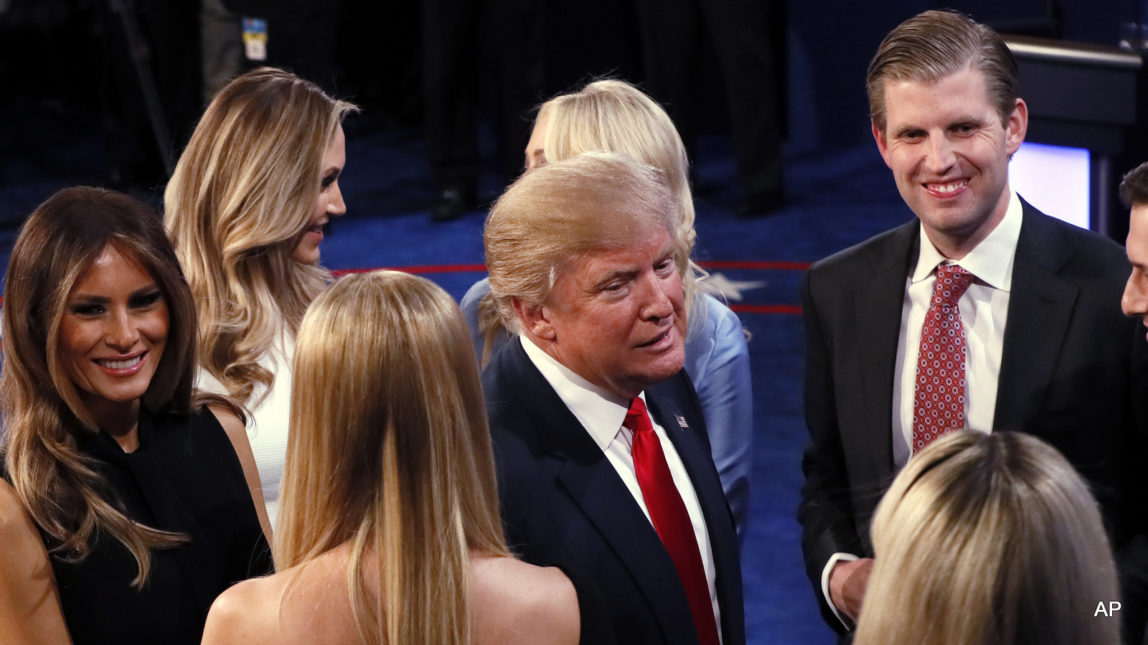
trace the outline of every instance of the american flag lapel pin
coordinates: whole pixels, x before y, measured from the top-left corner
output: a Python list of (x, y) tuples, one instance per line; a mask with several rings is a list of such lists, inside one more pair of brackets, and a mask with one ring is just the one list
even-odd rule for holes
[(689, 429), (688, 424), (684, 416), (680, 415), (675, 415), (676, 420), (679, 425), (681, 429), (685, 430)]

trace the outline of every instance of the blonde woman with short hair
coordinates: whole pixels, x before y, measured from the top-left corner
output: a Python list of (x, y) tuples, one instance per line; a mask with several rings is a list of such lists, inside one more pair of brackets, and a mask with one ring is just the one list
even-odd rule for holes
[(237, 586), (221, 596), (212, 610), (204, 643), (311, 643), (321, 633), (323, 643), (532, 644), (598, 642), (579, 609), (579, 594), (560, 570), (538, 568), (515, 560), (508, 551), (499, 514), (493, 457), (476, 362), (462, 315), (449, 295), (426, 279), (393, 271), (342, 277), (315, 301), (301, 325), (295, 359), (292, 418), (281, 518), (274, 545), (278, 574)]
[(165, 191), (165, 224), (186, 273), (199, 313), (199, 387), (230, 397), (249, 411), (248, 431), (259, 470), (262, 490), (272, 524), (277, 513), (279, 484), (287, 440), (291, 357), (296, 333), (306, 307), (331, 278), (320, 264), (320, 247), (328, 221), (346, 212), (338, 180), (345, 162), (345, 138), (341, 122), (356, 106), (330, 98), (315, 84), (278, 69), (261, 68), (235, 78), (216, 95), (197, 126)]
[(1112, 645), (1120, 643), (1120, 618), (1096, 613), (1097, 604), (1120, 600), (1116, 572), (1098, 506), (1084, 481), (1058, 451), (1034, 436), (1022, 433), (959, 431), (943, 436), (909, 461), (878, 506), (871, 532), (876, 557), (854, 640), (859, 645)]
[[(697, 236), (694, 228), (695, 212), (689, 184), (689, 164), (682, 140), (665, 110), (641, 90), (622, 80), (602, 78), (577, 91), (559, 95), (540, 105), (525, 153), (526, 173), (546, 162), (564, 160), (585, 152), (597, 151), (621, 153), (660, 170), (678, 203), (673, 230), (676, 254), (682, 264), (688, 321), (685, 368), (696, 388), (710, 436), (713, 458), (741, 538), (748, 518), (753, 437), (753, 405), (748, 350), (745, 334), (738, 316), (705, 289), (705, 272), (690, 259)], [(490, 288), (486, 278), (470, 288), (461, 305), (485, 362), (507, 338), (492, 301), (485, 297)]]

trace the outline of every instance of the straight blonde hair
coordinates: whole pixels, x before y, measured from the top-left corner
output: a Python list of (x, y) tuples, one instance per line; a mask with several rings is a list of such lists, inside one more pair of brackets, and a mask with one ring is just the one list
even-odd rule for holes
[(165, 190), (165, 223), (199, 309), (199, 351), (201, 366), (223, 384), (235, 400), (247, 404), (257, 382), (270, 389), (274, 376), (257, 362), (273, 345), (279, 332), (294, 336), (307, 306), (331, 278), (326, 269), (293, 261), (292, 254), (311, 219), (320, 188), (321, 161), (345, 115), (358, 109), (354, 105), (328, 97), (317, 85), (281, 70), (263, 67), (235, 78), (215, 96), (196, 128)]
[(859, 645), (1107, 645), (1120, 643), (1119, 619), (1094, 615), (1096, 603), (1119, 599), (1115, 566), (1096, 502), (1075, 470), (1057, 451), (1032, 435), (1004, 432), (988, 435), (970, 430), (946, 434), (908, 462), (878, 506), (871, 531), (876, 558), (854, 641)]
[[(281, 513), (273, 544), (278, 571), (307, 562), (342, 544), (350, 543), (351, 555), (346, 582), (358, 627), (365, 643), (469, 643), (468, 568), (470, 550), (509, 557), (499, 513), (493, 455), (475, 356), (461, 311), (450, 296), (425, 278), (389, 271), (343, 277), (316, 299), (301, 324), (295, 355), (290, 428)], [(377, 563), (379, 586), (376, 594), (368, 587), (365, 569)]]

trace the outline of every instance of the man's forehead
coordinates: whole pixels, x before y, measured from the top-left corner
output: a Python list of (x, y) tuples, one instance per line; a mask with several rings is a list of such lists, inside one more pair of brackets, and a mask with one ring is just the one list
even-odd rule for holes
[(621, 269), (630, 266), (639, 266), (649, 260), (652, 253), (658, 256), (673, 254), (673, 241), (668, 232), (661, 229), (655, 228), (631, 239), (621, 240), (592, 247), (574, 256), (568, 265), (584, 271), (592, 270), (604, 273)]

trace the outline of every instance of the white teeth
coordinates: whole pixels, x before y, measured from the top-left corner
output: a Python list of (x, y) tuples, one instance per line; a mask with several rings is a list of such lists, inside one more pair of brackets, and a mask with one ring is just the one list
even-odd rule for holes
[(96, 359), (96, 362), (105, 367), (117, 370), (130, 368), (140, 363), (143, 359), (143, 354), (130, 359), (122, 360)]
[(937, 192), (947, 193), (951, 193), (964, 186), (964, 182), (956, 182), (958, 183), (940, 184), (930, 184), (930, 187)]

